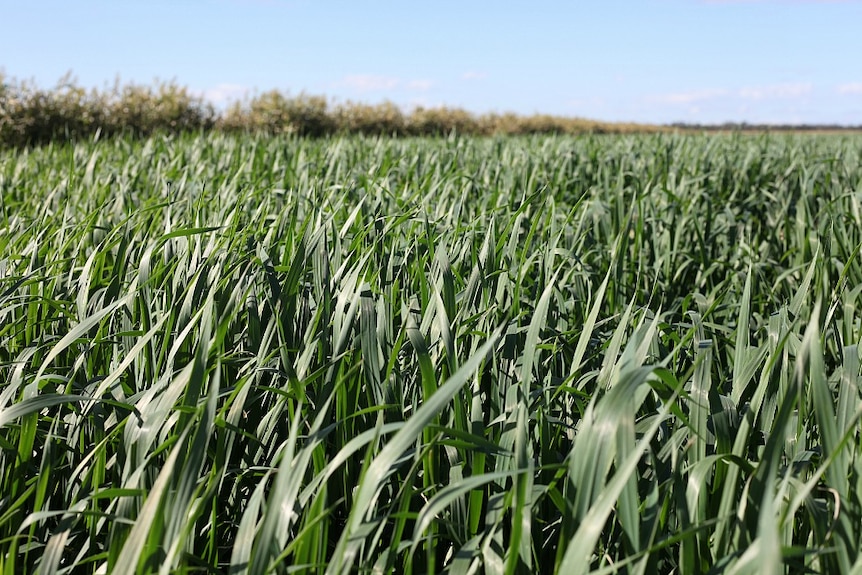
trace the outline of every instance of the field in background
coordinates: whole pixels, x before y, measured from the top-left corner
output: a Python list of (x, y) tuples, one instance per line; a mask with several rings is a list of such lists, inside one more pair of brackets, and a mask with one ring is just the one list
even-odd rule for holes
[(501, 573), (706, 573), (862, 572), (862, 460), (860, 456), (860, 337), (862, 333), (862, 137), (622, 136), (407, 139), (349, 137), (320, 140), (214, 135), (118, 139), (0, 152), (0, 573), (266, 572)]

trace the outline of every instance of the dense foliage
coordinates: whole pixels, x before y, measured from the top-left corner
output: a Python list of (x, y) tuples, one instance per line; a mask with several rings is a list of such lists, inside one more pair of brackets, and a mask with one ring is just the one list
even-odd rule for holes
[(110, 140), (3, 152), (0, 166), (0, 573), (203, 572), (563, 573), (862, 572), (862, 460), (859, 455), (862, 201), (862, 142), (859, 138), (623, 136), (416, 139), (356, 138), (318, 140), (214, 135)]
[(388, 101), (373, 105), (349, 101), (335, 105), (322, 96), (284, 94), (276, 90), (253, 94), (242, 100), (231, 103), (226, 110), (218, 110), (201, 95), (174, 82), (164, 82), (149, 86), (116, 82), (109, 88), (87, 90), (77, 85), (69, 74), (52, 89), (43, 89), (31, 82), (21, 82), (0, 73), (0, 147), (22, 147), (60, 141), (76, 141), (118, 135), (146, 136), (156, 134), (179, 134), (187, 132), (250, 132), (318, 137), (337, 134), (394, 135), (500, 135), (656, 132), (658, 127), (637, 124), (611, 123), (541, 114), (523, 116), (510, 113), (476, 115), (459, 108), (419, 108), (406, 112)]

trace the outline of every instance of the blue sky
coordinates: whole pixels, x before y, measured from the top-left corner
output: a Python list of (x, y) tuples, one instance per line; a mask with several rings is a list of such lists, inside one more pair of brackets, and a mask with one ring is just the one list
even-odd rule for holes
[(305, 0), (152, 0), (145, 2), (94, 0), (0, 0), (3, 24), (0, 39), (0, 71), (50, 87), (70, 69), (81, 85), (105, 87), (115, 79), (150, 84), (156, 79), (178, 81), (220, 105), (244, 94), (276, 89), (291, 93), (325, 94), (335, 101), (394, 102), (402, 107), (451, 105), (477, 112), (547, 113), (615, 121), (716, 123), (725, 121), (862, 124), (862, 0), (699, 0), (449, 1), (424, 2)]

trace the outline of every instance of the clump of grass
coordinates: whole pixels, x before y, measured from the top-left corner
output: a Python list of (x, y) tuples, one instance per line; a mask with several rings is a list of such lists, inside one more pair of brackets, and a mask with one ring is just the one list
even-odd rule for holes
[(406, 139), (355, 137), (324, 140), (212, 134), (137, 139), (130, 136), (0, 153), (0, 539), (0, 572), (319, 572), (454, 573), (851, 572), (862, 564), (859, 447), (860, 383), (860, 145), (856, 138), (647, 136)]

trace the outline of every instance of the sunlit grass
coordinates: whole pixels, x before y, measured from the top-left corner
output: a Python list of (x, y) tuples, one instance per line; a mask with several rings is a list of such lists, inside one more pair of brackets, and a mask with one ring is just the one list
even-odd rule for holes
[(862, 264), (862, 142), (859, 138), (683, 136), (308, 140), (214, 136), (109, 140), (2, 153), (0, 162), (0, 573), (87, 573), (180, 572), (587, 573), (862, 572), (862, 463), (858, 458)]

